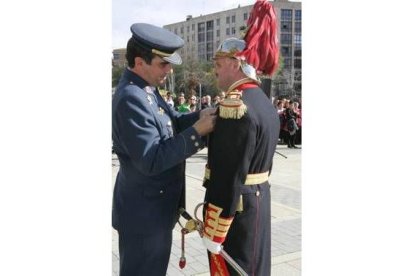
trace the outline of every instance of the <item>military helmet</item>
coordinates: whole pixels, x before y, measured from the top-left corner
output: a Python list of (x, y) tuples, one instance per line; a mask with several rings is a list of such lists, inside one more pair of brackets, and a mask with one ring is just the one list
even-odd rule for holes
[(248, 64), (244, 56), (238, 55), (246, 48), (246, 43), (243, 39), (239, 39), (232, 37), (234, 38), (229, 38), (225, 40), (221, 43), (216, 51), (215, 55), (213, 59), (224, 57), (234, 58), (240, 60), (241, 64), (241, 69), (244, 74), (249, 78), (259, 83), (261, 82), (257, 77), (256, 70), (252, 65)]

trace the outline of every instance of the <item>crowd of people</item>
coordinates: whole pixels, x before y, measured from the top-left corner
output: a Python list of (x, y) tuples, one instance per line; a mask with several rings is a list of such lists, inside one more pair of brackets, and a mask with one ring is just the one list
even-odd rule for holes
[(164, 99), (170, 107), (174, 108), (177, 111), (182, 113), (193, 112), (207, 108), (212, 108), (217, 107), (219, 103), (225, 98), (225, 93), (221, 92), (213, 97), (213, 98), (209, 95), (202, 96), (201, 98), (196, 96), (192, 93), (186, 100), (185, 94), (182, 92), (176, 97), (174, 99), (170, 92), (168, 92), (164, 95)]
[[(292, 99), (280, 98), (282, 99), (273, 98), (273, 104), (279, 114), (280, 124), (280, 130), (279, 139), (282, 144), (286, 144), (288, 148), (300, 148), (296, 145), (301, 145), (302, 127), (301, 99)], [(200, 105), (202, 110), (206, 108), (217, 107), (220, 102), (225, 98), (225, 93), (221, 92), (212, 98), (210, 95), (205, 95), (200, 98), (194, 95), (190, 95), (186, 100), (185, 94), (182, 92), (176, 97), (174, 99), (170, 92), (167, 92), (164, 97), (165, 101), (173, 108), (177, 111), (182, 113), (193, 112), (200, 110)]]
[(298, 100), (289, 100), (285, 98), (280, 99), (274, 99), (273, 103), (278, 113), (280, 121), (280, 132), (279, 137), (280, 141), (288, 146), (288, 148), (300, 148), (295, 145), (301, 144), (302, 128), (302, 120), (301, 103), (300, 99)]

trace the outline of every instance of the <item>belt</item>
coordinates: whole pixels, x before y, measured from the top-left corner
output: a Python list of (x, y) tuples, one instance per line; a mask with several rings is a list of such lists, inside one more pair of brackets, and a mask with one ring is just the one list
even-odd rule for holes
[[(269, 171), (266, 171), (266, 172), (254, 174), (247, 174), (246, 179), (244, 184), (247, 185), (255, 185), (260, 184), (264, 182), (268, 181), (269, 177)], [(210, 169), (206, 168), (205, 169), (205, 174), (204, 178), (208, 180), (210, 179)]]

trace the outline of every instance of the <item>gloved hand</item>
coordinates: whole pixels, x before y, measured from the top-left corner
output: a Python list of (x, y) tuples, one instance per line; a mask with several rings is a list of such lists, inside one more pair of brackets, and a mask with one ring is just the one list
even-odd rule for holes
[(215, 242), (206, 237), (203, 237), (203, 242), (205, 246), (208, 250), (209, 251), (214, 254), (219, 254), (222, 249), (222, 247), (221, 243)]

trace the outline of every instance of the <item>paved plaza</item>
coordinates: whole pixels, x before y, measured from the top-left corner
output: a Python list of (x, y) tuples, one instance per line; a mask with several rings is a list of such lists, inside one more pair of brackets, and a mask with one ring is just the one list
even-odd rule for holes
[[(273, 169), (270, 177), (272, 205), (272, 275), (283, 276), (301, 276), (301, 149), (290, 149), (283, 145), (278, 145), (277, 151), (288, 158), (275, 153)], [(185, 236), (185, 245), (187, 262), (184, 269), (179, 269), (179, 259), (181, 255), (181, 240), (180, 227), (178, 223), (173, 234), (173, 245), (167, 275), (172, 276), (192, 275), (201, 276), (209, 276), (207, 253), (198, 234), (193, 232)], [(204, 192), (202, 185), (202, 179), (204, 175), (204, 168), (207, 158), (207, 150), (204, 149), (187, 160), (186, 173), (186, 197), (187, 210), (192, 216), (195, 206), (203, 200)], [(113, 229), (112, 248), (113, 276), (118, 276), (119, 266), (118, 240), (117, 232)], [(115, 154), (113, 156), (112, 168), (113, 172), (113, 184), (120, 165)], [(182, 218), (180, 221), (185, 222)]]

